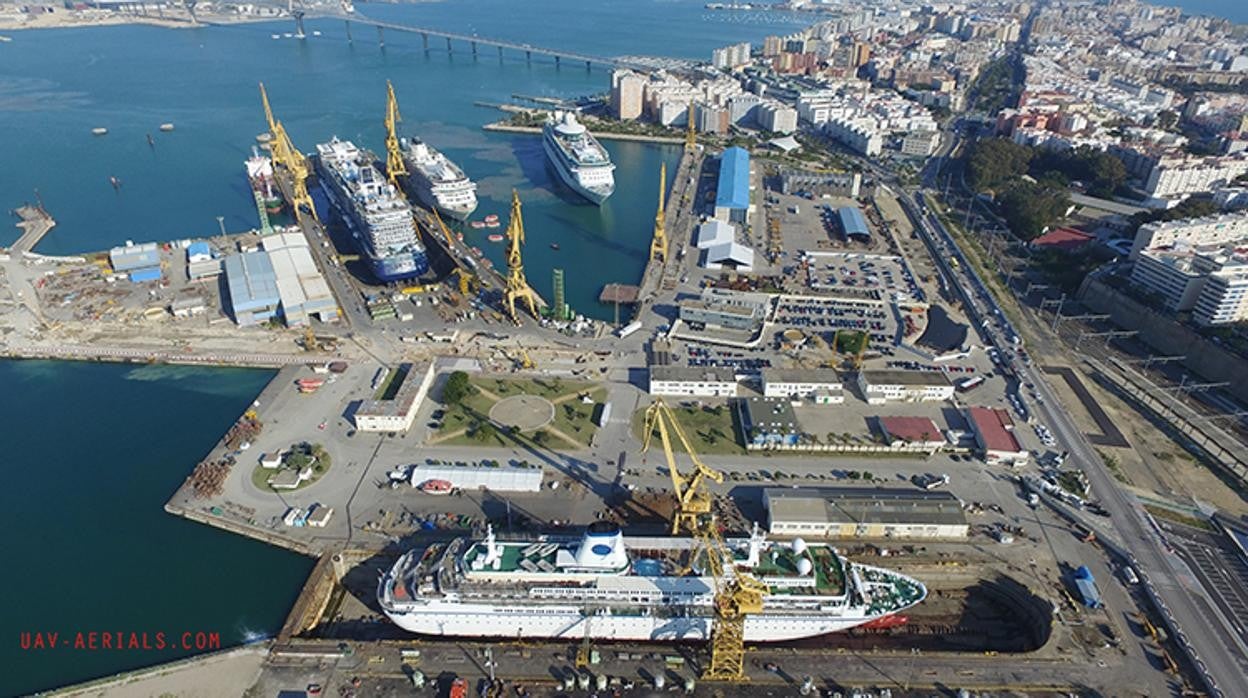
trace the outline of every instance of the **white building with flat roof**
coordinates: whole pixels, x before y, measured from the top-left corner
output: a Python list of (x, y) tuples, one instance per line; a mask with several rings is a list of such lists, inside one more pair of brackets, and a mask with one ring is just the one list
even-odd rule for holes
[(402, 379), (402, 383), (395, 392), (392, 399), (375, 399), (362, 401), (353, 416), (357, 430), (367, 432), (404, 432), (410, 429), (419, 406), (427, 394), (435, 375), (433, 362), (423, 365), (408, 365), (406, 374)]
[(735, 375), (730, 369), (714, 367), (696, 367), (662, 366), (655, 365), (649, 368), (649, 394), (657, 396), (700, 397), (736, 397), (738, 390), (738, 383)]
[(1141, 252), (1132, 269), (1131, 281), (1139, 290), (1156, 295), (1165, 309), (1172, 312), (1191, 312), (1194, 321), (1202, 325), (1220, 325), (1234, 323), (1248, 319), (1248, 253), (1232, 246), (1196, 248), (1180, 246), (1174, 248), (1151, 249)]
[(1248, 241), (1248, 212), (1243, 211), (1232, 213), (1225, 213), (1199, 218), (1150, 223), (1141, 226), (1137, 232), (1130, 255), (1130, 259), (1136, 259), (1143, 250), (1184, 245), (1191, 247), (1197, 247), (1232, 244)]
[(761, 371), (764, 396), (794, 399), (806, 399), (818, 404), (840, 404), (844, 402), (844, 384), (838, 372), (833, 369), (797, 369), (765, 368)]
[(955, 390), (953, 385), (945, 374), (939, 371), (877, 370), (864, 370), (858, 372), (857, 385), (868, 404), (877, 405), (893, 402), (933, 402), (952, 399)]

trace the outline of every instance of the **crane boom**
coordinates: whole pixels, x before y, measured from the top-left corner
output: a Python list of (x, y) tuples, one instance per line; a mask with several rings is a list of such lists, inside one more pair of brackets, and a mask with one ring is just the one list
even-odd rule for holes
[(387, 173), (390, 181), (397, 189), (399, 185), (397, 178), (408, 174), (402, 154), (400, 143), (397, 133), (397, 125), (401, 118), (397, 101), (392, 84), (388, 79), (387, 84), (387, 109), (384, 122), (386, 131)]
[(292, 207), (298, 221), (302, 221), (305, 211), (310, 212), (314, 219), (319, 219), (308, 191), (306, 181), (309, 171), (306, 159), (292, 143), (282, 123), (274, 117), (264, 85), (260, 83), (259, 87), (266, 118), (271, 138), (271, 150), (274, 163), (286, 169), (292, 181)]
[[(765, 583), (740, 570), (719, 531), (713, 512), (711, 495), (706, 489), (706, 480), (722, 482), (723, 474), (704, 464), (692, 447), (683, 429), (668, 406), (659, 398), (646, 411), (643, 452), (648, 451), (653, 433), (657, 430), (662, 444), (678, 503), (673, 518), (673, 534), (686, 528), (698, 541), (707, 561), (706, 572), (711, 578), (715, 589), (711, 641), (711, 662), (702, 675), (702, 679), (741, 682), (749, 680), (744, 671), (746, 617), (762, 611), (764, 598), (770, 589)], [(686, 476), (678, 470), (672, 446), (673, 433), (694, 464), (694, 473)]]

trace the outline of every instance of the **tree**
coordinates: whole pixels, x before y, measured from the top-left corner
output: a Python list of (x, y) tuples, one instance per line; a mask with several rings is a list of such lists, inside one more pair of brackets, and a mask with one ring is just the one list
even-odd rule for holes
[(478, 424), (472, 436), (478, 441), (483, 442), (489, 441), (497, 435), (497, 430), (491, 422), (486, 421)]
[(469, 380), (468, 374), (462, 371), (456, 371), (449, 376), (443, 388), (442, 396), (445, 404), (450, 405), (456, 405), (461, 404), (462, 400), (474, 393), (475, 389), (471, 384)]
[(1003, 216), (1014, 233), (1025, 240), (1030, 240), (1038, 236), (1049, 226), (1064, 214), (1070, 205), (1069, 195), (1065, 191), (1027, 182), (1019, 182), (1005, 191), (997, 200)]
[(1157, 113), (1157, 117), (1156, 126), (1163, 130), (1170, 130), (1177, 124), (1179, 117), (1177, 113), (1171, 110), (1164, 110)]
[(969, 184), (977, 191), (984, 191), (997, 188), (1009, 183), (1026, 173), (1034, 152), (1031, 148), (1016, 144), (1006, 138), (992, 138), (977, 141), (969, 156), (968, 163)]

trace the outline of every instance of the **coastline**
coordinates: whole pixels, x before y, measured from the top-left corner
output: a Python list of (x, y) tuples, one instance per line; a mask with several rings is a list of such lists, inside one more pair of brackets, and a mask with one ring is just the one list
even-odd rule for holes
[[(671, 145), (680, 145), (684, 142), (682, 138), (617, 133), (597, 130), (591, 130), (590, 133), (598, 139), (629, 141)], [(518, 126), (501, 122), (494, 122), (483, 125), (483, 130), (497, 132), (532, 134), (541, 134), (543, 130), (539, 127)]]
[(261, 23), (289, 20), (287, 16), (263, 17), (254, 17), (230, 15), (200, 17), (197, 21), (192, 21), (188, 15), (179, 16), (171, 12), (165, 16), (130, 15), (111, 13), (106, 15), (86, 17), (69, 13), (47, 13), (39, 15), (26, 15), (19, 19), (15, 19), (11, 16), (0, 16), (0, 31), (17, 31), (41, 29), (62, 29), (130, 25), (143, 25), (173, 29), (190, 29), (208, 26)]

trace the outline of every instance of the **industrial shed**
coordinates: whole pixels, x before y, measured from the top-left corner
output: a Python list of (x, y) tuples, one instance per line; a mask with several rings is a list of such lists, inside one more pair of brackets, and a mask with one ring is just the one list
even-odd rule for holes
[(514, 492), (538, 492), (541, 488), (544, 473), (539, 466), (501, 465), (497, 467), (478, 465), (418, 465), (412, 470), (411, 485), (416, 488), (431, 480), (443, 480), (451, 483), (452, 487), (460, 489), (476, 489), (483, 488), (495, 491)]
[(917, 539), (965, 539), (968, 534), (968, 524), (960, 502), (950, 492), (873, 488), (772, 488), (764, 491), (764, 502), (767, 513), (769, 532), (776, 535), (818, 538)]

